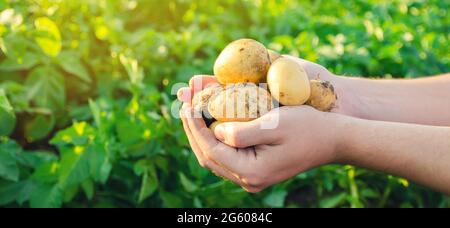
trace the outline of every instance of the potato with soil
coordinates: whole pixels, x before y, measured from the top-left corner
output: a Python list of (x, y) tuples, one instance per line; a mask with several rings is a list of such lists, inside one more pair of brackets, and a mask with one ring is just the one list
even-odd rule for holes
[(232, 122), (236, 121), (240, 122), (251, 121), (269, 112), (274, 107), (270, 93), (266, 89), (259, 87), (252, 83), (240, 83), (236, 84), (232, 84), (226, 87), (226, 89), (213, 97), (211, 99), (208, 106), (208, 110), (212, 117), (221, 122)]
[(201, 91), (197, 93), (193, 96), (192, 102), (192, 106), (195, 111), (200, 112), (201, 112), (204, 119), (207, 125), (211, 124), (214, 120), (208, 111), (208, 106), (210, 99), (224, 90), (224, 89), (220, 84), (214, 83), (216, 84), (211, 84), (207, 86)]
[(302, 105), (307, 102), (310, 96), (311, 92), (310, 83), (307, 75), (305, 70), (298, 63), (293, 60), (286, 58), (281, 57), (274, 61), (269, 69), (267, 77), (267, 81), (270, 91), (272, 95), (280, 104), (288, 106), (293, 106)]
[(333, 85), (329, 82), (327, 81), (315, 80), (311, 80), (310, 83), (311, 90), (311, 94), (310, 98), (307, 103), (307, 105), (309, 105), (315, 108), (320, 111), (329, 111), (334, 107), (337, 100), (337, 97), (335, 93)]
[(264, 81), (271, 63), (268, 52), (264, 45), (252, 39), (240, 39), (229, 44), (220, 54), (214, 64), (214, 73), (220, 83), (224, 85), (232, 83), (243, 83), (247, 82), (256, 83), (256, 84)]

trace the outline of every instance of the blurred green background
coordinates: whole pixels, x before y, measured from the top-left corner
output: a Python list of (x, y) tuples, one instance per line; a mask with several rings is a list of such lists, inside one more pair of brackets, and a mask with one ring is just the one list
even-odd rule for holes
[(257, 39), (271, 49), (320, 63), (336, 74), (408, 78), (450, 72), (450, 26), (449, 1), (435, 0), (365, 0), (343, 1), (332, 0), (300, 1), (265, 0), (244, 1), (232, 0), (91, 0), (0, 0), (0, 205), (6, 207), (450, 207), (450, 199), (441, 194), (428, 190), (402, 179), (349, 166), (330, 165), (300, 175), (254, 196), (199, 167), (186, 139), (179, 120), (170, 115), (173, 104), (172, 84), (187, 81), (194, 74), (211, 73), (214, 60), (222, 48), (232, 40), (244, 37)]

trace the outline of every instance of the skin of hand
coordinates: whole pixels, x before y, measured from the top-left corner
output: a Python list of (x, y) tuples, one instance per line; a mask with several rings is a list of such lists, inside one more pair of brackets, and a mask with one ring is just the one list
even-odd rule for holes
[(377, 79), (377, 80), (353, 77), (334, 77), (333, 85), (338, 88), (338, 105), (334, 112), (363, 119), (387, 121), (392, 122), (408, 123), (439, 126), (450, 126), (450, 74), (439, 75), (441, 76), (426, 77), (415, 79)]
[[(231, 122), (218, 125), (214, 133), (209, 129), (201, 118), (196, 118), (195, 114), (188, 104), (185, 104), (181, 112), (184, 127), (192, 147), (201, 165), (214, 171), (217, 175), (227, 178), (240, 185), (249, 192), (258, 192), (269, 186), (287, 179), (299, 173), (324, 164), (328, 164), (339, 160), (337, 151), (338, 146), (336, 136), (339, 136), (338, 128), (329, 128), (336, 125), (338, 120), (338, 114), (324, 113), (307, 106), (289, 107), (283, 107), (273, 110), (259, 119), (249, 122)], [(261, 129), (261, 125), (273, 118), (279, 118), (279, 127), (272, 129)]]

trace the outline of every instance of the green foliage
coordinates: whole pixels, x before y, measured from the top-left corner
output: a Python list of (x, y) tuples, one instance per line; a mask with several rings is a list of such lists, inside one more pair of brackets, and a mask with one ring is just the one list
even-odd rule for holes
[(220, 50), (232, 40), (244, 37), (257, 39), (272, 49), (320, 63), (337, 74), (391, 77), (416, 77), (448, 72), (450, 68), (448, 1), (433, 0), (429, 1), (409, 0), (381, 1), (369, 0), (347, 1), (290, 1), (268, 0), (263, 1), (237, 0), (218, 1), (196, 0), (125, 0), (103, 1), (0, 0), (0, 205), (12, 207), (280, 207), (450, 207), (450, 200), (441, 194), (421, 188), (402, 179), (348, 166), (329, 165), (303, 174), (256, 195), (249, 194), (234, 184), (216, 177), (200, 167), (191, 151), (179, 120), (170, 113), (177, 105), (171, 86), (179, 82), (186, 82), (194, 74), (211, 73), (213, 63)]
[(10, 103), (3, 89), (0, 89), (0, 122), (2, 123), (0, 127), (0, 136), (2, 136), (9, 135), (13, 130), (15, 126), (16, 121), (16, 117), (13, 108)]

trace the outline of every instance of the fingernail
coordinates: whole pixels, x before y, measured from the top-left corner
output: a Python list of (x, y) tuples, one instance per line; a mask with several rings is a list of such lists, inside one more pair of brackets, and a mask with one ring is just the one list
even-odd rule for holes
[(178, 90), (177, 96), (180, 101), (186, 102), (190, 102), (191, 100), (190, 101), (191, 96), (190, 89), (186, 88), (181, 88), (183, 89)]
[(183, 89), (179, 89), (177, 92), (177, 98), (182, 101), (183, 99), (182, 100), (183, 94)]

